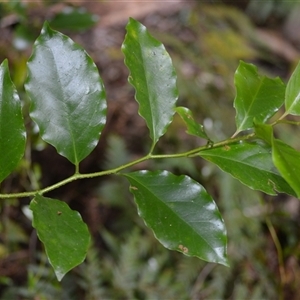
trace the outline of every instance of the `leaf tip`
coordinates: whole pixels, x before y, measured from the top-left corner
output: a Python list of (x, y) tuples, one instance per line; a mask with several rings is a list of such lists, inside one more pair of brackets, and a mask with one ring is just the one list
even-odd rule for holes
[(56, 267), (54, 271), (55, 271), (55, 275), (56, 275), (58, 281), (60, 282), (66, 274), (68, 272), (64, 272), (60, 267)]
[(45, 30), (46, 32), (50, 27), (49, 23), (50, 22), (46, 21), (43, 23), (42, 32), (42, 34)]
[(0, 66), (6, 68), (8, 67), (8, 60), (6, 57), (1, 64)]
[(48, 21), (45, 21), (42, 28), (41, 33), (41, 35), (50, 35), (50, 36), (56, 31), (54, 30), (50, 27), (50, 25)]

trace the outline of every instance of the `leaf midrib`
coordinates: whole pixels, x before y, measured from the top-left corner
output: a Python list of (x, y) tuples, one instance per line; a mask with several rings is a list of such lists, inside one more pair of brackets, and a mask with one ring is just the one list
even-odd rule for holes
[[(185, 224), (187, 224), (190, 229), (202, 240), (210, 247), (217, 256), (218, 258), (219, 256), (216, 251), (215, 251), (213, 246), (196, 231), (195, 230), (193, 227), (191, 227), (189, 223), (188, 223), (172, 210), (166, 203), (162, 201), (146, 186), (140, 182), (135, 178), (129, 177), (134, 180), (144, 188), (156, 198), (159, 203), (163, 203), (163, 204), (168, 210), (172, 212), (172, 214), (176, 216), (179, 219)], [(209, 223), (208, 221), (207, 223)]]
[(50, 43), (49, 47), (45, 45), (46, 48), (48, 48), (52, 55), (55, 69), (56, 77), (59, 83), (59, 94), (62, 95), (63, 99), (63, 100), (58, 99), (58, 101), (57, 102), (62, 104), (63, 108), (64, 106), (63, 112), (68, 112), (67, 114), (65, 113), (64, 114), (66, 118), (67, 124), (71, 138), (73, 151), (74, 159), (74, 163), (77, 167), (79, 162), (78, 160), (78, 156), (76, 148), (76, 142), (75, 144), (74, 134), (72, 129), (70, 117), (69, 115), (69, 109), (67, 105), (64, 100), (66, 99), (65, 95), (64, 94), (63, 86), (60, 78), (58, 70), (57, 65), (53, 51)]
[(243, 128), (244, 125), (251, 115), (250, 113), (253, 106), (255, 102), (255, 100), (261, 89), (263, 82), (265, 79), (265, 77), (262, 77), (258, 76), (259, 81), (260, 79), (259, 85), (256, 90), (255, 94), (253, 95), (251, 103), (248, 108), (247, 110), (244, 110), (245, 114), (244, 118), (238, 129), (238, 130), (242, 130), (246, 128)]
[[(248, 164), (240, 160), (236, 159), (230, 159), (230, 158), (219, 155), (207, 154), (209, 155), (203, 154), (205, 152), (199, 153), (200, 156), (207, 157), (214, 157), (221, 158), (221, 159), (236, 163), (239, 163), (249, 167), (250, 168), (255, 169), (269, 173), (281, 177), (276, 172), (268, 171), (264, 169), (256, 167), (252, 167), (254, 166), (250, 164)], [(248, 158), (252, 156), (250, 156), (246, 157)], [(251, 155), (253, 156), (255, 155)]]

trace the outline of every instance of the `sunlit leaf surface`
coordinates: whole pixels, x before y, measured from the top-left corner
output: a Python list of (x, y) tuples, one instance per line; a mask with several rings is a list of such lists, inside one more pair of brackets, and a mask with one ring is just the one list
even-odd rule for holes
[(25, 128), (22, 113), (20, 100), (15, 87), (10, 77), (8, 67), (8, 62), (6, 59), (0, 66), (0, 183), (16, 168), (24, 153), (25, 149)]
[(138, 207), (139, 214), (144, 220), (147, 226), (152, 229), (156, 237), (166, 248), (179, 251), (189, 256), (196, 256), (207, 261), (228, 265), (226, 253), (227, 239), (225, 226), (216, 204), (212, 198), (199, 183), (186, 176), (176, 176), (166, 171), (158, 171), (154, 172), (146, 171), (139, 171), (125, 174), (131, 185), (130, 190), (133, 194)]
[(131, 17), (126, 27), (127, 33), (124, 42), (122, 46), (122, 50), (125, 56), (125, 63), (130, 71), (129, 81), (134, 87), (136, 91), (135, 97), (139, 105), (139, 113), (145, 120), (150, 132), (150, 136), (154, 145), (165, 132), (167, 127), (171, 122), (173, 118), (175, 105), (178, 97), (178, 93), (176, 85), (176, 74), (170, 57), (162, 43), (158, 41), (149, 34), (148, 29)]
[(236, 96), (234, 102), (234, 106), (236, 110), (236, 120), (237, 132), (239, 132), (246, 129), (253, 128), (253, 119), (255, 118), (258, 123), (263, 123), (273, 116), (284, 103), (285, 86), (280, 78), (272, 79), (258, 74), (256, 66), (241, 61), (239, 66), (236, 71), (234, 81), (236, 89)]
[(223, 170), (239, 180), (247, 186), (255, 190), (259, 190), (271, 195), (275, 195), (279, 192), (283, 192), (291, 195), (295, 195), (294, 191), (280, 174), (273, 164), (272, 157), (272, 150), (271, 146), (259, 141), (247, 142), (243, 141), (237, 143), (205, 150), (200, 152), (199, 155), (209, 161), (214, 163)]
[(204, 129), (203, 125), (200, 124), (195, 121), (193, 117), (192, 113), (188, 108), (182, 107), (176, 107), (176, 112), (178, 113), (185, 123), (187, 127), (187, 133), (193, 135), (209, 140), (209, 139)]
[(64, 202), (38, 195), (30, 202), (30, 208), (33, 212), (33, 227), (36, 228), (39, 239), (43, 242), (49, 261), (52, 266), (59, 281), (63, 278), (66, 273), (76, 266), (82, 263), (85, 258), (90, 241), (90, 235), (87, 226), (83, 221), (80, 215), (77, 211), (71, 210), (69, 206)]
[(288, 82), (286, 90), (285, 99), (285, 103), (286, 113), (294, 115), (300, 115), (300, 61), (292, 74)]
[(26, 90), (31, 99), (30, 116), (36, 122), (39, 127), (42, 138), (47, 142), (54, 146), (60, 154), (68, 158), (72, 163), (76, 165), (89, 154), (94, 149), (98, 142), (100, 134), (104, 126), (106, 119), (106, 104), (104, 87), (95, 64), (83, 49), (68, 37), (58, 32), (51, 29), (47, 23), (45, 23), (40, 36), (35, 42), (32, 55), (28, 62), (28, 76), (26, 84)]
[(273, 148), (273, 158), (275, 166), (277, 167), (283, 177), (290, 185), (294, 189), (296, 193), (298, 198), (300, 198), (300, 177), (299, 173), (300, 169), (300, 152), (294, 149), (288, 145), (281, 141), (273, 138), (272, 150)]

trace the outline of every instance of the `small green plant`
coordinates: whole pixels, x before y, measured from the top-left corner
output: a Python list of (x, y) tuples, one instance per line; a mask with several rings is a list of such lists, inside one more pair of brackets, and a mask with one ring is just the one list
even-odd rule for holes
[[(80, 172), (80, 162), (87, 157), (96, 146), (106, 121), (106, 98), (104, 86), (94, 63), (85, 51), (68, 37), (51, 29), (47, 21), (34, 45), (32, 54), (27, 64), (28, 74), (25, 89), (30, 101), (30, 117), (37, 125), (42, 139), (56, 148), (58, 153), (68, 159), (74, 166), (74, 175), (43, 189), (17, 193), (0, 194), (0, 199), (32, 197), (30, 205), (33, 215), (32, 225), (36, 228), (39, 239), (43, 242), (47, 256), (59, 281), (71, 269), (84, 261), (90, 242), (90, 233), (78, 212), (72, 210), (65, 202), (45, 197), (47, 193), (73, 181), (113, 174), (127, 178), (140, 215), (159, 241), (167, 248), (208, 261), (228, 266), (227, 251), (227, 236), (224, 222), (215, 202), (202, 185), (185, 175), (177, 176), (165, 170), (154, 171), (144, 170), (129, 172), (128, 168), (148, 160), (167, 158), (187, 158), (200, 157), (215, 164), (250, 188), (272, 195), (283, 192), (300, 198), (300, 153), (273, 135), (273, 127), (283, 123), (299, 125), (299, 122), (286, 120), (287, 115), (300, 115), (300, 63), (286, 85), (278, 78), (273, 79), (260, 75), (254, 65), (241, 62), (235, 74), (236, 95), (234, 102), (236, 113), (236, 132), (224, 141), (213, 141), (207, 134), (204, 127), (195, 121), (189, 108), (176, 106), (178, 95), (176, 84), (176, 74), (169, 55), (163, 45), (149, 34), (146, 28), (136, 20), (130, 19), (126, 27), (127, 33), (122, 46), (126, 65), (130, 71), (129, 80), (136, 92), (135, 97), (139, 105), (139, 113), (147, 124), (152, 142), (148, 154), (135, 160), (108, 170), (88, 174)], [(26, 136), (20, 99), (9, 74), (7, 59), (0, 65), (0, 183), (9, 176), (17, 166), (24, 155)], [(203, 145), (183, 153), (156, 154), (156, 144), (166, 132), (176, 112), (186, 124), (187, 132), (203, 140)], [(280, 116), (279, 110), (284, 105), (285, 109)]]

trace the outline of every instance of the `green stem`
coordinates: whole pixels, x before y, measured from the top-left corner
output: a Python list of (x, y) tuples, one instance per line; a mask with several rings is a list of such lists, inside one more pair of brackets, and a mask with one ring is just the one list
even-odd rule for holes
[(113, 169), (92, 173), (80, 174), (77, 167), (75, 171), (75, 174), (55, 184), (50, 186), (43, 189), (28, 192), (5, 194), (0, 194), (0, 199), (9, 199), (16, 198), (31, 197), (37, 194), (43, 194), (49, 192), (76, 180), (99, 177), (106, 175), (116, 174), (125, 169), (151, 159), (177, 158), (197, 156), (200, 151), (203, 151), (232, 144), (242, 140), (247, 140), (253, 138), (256, 134), (252, 133), (247, 135), (236, 138), (231, 138), (220, 142), (214, 143), (209, 143), (205, 145), (186, 152), (175, 154), (168, 154), (154, 155), (150, 153), (143, 157), (128, 163), (120, 166)]
[(289, 114), (286, 110), (281, 117), (276, 121), (279, 122), (284, 119), (288, 114), (289, 116)]
[[(267, 212), (265, 216), (265, 221), (276, 249), (277, 253), (278, 266), (279, 270), (280, 277), (280, 281), (278, 289), (278, 298), (279, 300), (283, 300), (284, 298), (284, 287), (287, 282), (287, 278), (284, 263), (284, 256), (282, 248), (278, 237), (275, 229), (272, 223), (270, 216), (271, 213), (267, 207)], [(266, 208), (266, 204), (263, 200), (263, 198), (261, 198), (261, 204)]]
[(280, 123), (294, 125), (299, 126), (300, 124), (299, 120), (297, 123), (297, 121), (283, 120), (279, 120), (275, 123), (272, 123), (275, 125)]
[(148, 155), (138, 159), (126, 164), (113, 169), (108, 170), (94, 173), (90, 173), (84, 174), (76, 173), (73, 175), (55, 184), (40, 190), (33, 191), (29, 192), (16, 193), (6, 194), (0, 194), (0, 199), (2, 198), (9, 199), (14, 198), (31, 197), (36, 195), (37, 194), (43, 194), (56, 189), (73, 181), (81, 179), (91, 178), (98, 177), (106, 175), (115, 174), (122, 170), (151, 158), (151, 157), (152, 156)]
[(278, 264), (279, 268), (280, 277), (279, 294), (279, 300), (284, 299), (283, 294), (284, 285), (285, 285), (287, 281), (286, 278), (286, 274), (284, 265), (284, 261), (282, 248), (279, 240), (275, 230), (269, 216), (266, 216), (265, 220), (270, 233), (277, 251)]
[(75, 174), (79, 174), (80, 173), (79, 168), (79, 163), (76, 163), (75, 166)]

